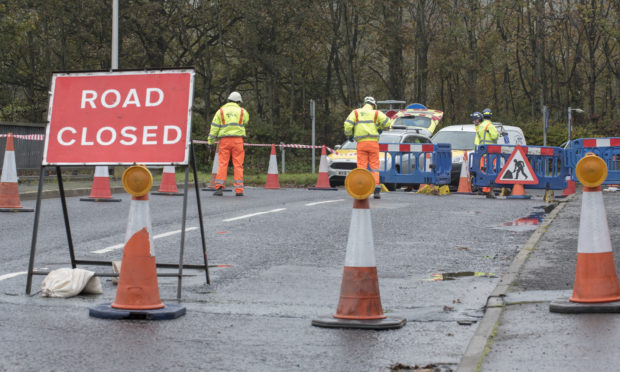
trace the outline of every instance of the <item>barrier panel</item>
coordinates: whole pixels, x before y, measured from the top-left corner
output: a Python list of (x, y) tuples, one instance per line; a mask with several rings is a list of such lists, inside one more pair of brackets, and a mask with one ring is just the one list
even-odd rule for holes
[[(561, 190), (567, 187), (567, 182), (565, 178), (569, 175), (569, 169), (564, 158), (564, 151), (561, 147), (535, 146), (520, 146), (525, 152), (532, 169), (539, 181), (537, 184), (524, 184), (524, 188), (537, 189), (544, 189)], [(476, 151), (470, 154), (470, 173), (473, 178), (473, 185), (480, 187), (506, 187), (505, 183), (496, 183), (495, 180), (514, 151), (516, 146), (514, 145), (480, 145)]]
[(380, 179), (382, 183), (415, 184), (449, 184), (451, 179), (451, 169), (452, 165), (451, 144), (383, 144), (379, 143), (380, 152), (383, 152), (383, 165), (380, 171)]
[[(608, 169), (608, 174), (606, 179), (602, 184), (616, 184), (620, 183), (620, 137), (613, 138), (589, 138), (579, 139), (571, 141), (565, 150), (565, 160), (569, 168), (574, 169), (576, 165), (587, 153), (591, 152), (603, 159), (607, 165)], [(576, 175), (571, 171), (571, 180), (577, 181)]]

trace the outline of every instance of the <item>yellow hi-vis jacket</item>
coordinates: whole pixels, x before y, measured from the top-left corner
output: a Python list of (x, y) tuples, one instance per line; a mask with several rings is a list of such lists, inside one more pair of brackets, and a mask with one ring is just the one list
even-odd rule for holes
[(389, 119), (385, 114), (378, 110), (374, 110), (372, 105), (366, 104), (361, 108), (352, 111), (344, 122), (344, 132), (347, 137), (353, 136), (356, 142), (369, 141), (379, 141), (379, 130), (389, 129)]
[(496, 144), (499, 137), (497, 130), (490, 120), (486, 119), (476, 126), (476, 131), (475, 146), (487, 144)]
[(249, 115), (247, 111), (234, 102), (229, 102), (224, 105), (216, 112), (212, 121), (208, 138), (208, 143), (213, 144), (217, 138), (226, 137), (246, 137), (245, 125), (249, 122)]

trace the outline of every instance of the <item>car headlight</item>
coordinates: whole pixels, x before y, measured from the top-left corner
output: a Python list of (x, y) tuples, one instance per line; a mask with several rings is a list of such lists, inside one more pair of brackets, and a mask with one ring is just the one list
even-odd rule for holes
[(461, 156), (454, 156), (452, 159), (452, 163), (461, 164), (463, 161), (463, 157)]

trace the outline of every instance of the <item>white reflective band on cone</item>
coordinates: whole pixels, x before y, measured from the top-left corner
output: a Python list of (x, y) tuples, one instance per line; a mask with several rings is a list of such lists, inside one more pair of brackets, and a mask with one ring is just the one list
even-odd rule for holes
[(96, 166), (95, 170), (94, 177), (109, 177), (109, 173), (108, 166)]
[(0, 179), (0, 182), (14, 183), (18, 183), (16, 167), (15, 155), (14, 151), (5, 151), (2, 172)]
[(268, 170), (268, 174), (278, 174), (277, 163), (276, 155), (270, 155), (270, 158)]
[(612, 251), (610, 236), (602, 193), (601, 191), (592, 192), (584, 191), (582, 195), (582, 203), (578, 241), (578, 253), (603, 253)]
[(373, 243), (373, 236), (370, 209), (361, 209), (353, 208), (352, 213), (351, 222), (349, 232), (346, 251), (345, 266), (354, 267), (376, 267)]
[(465, 153), (461, 167), (460, 178), (465, 178), (469, 179), (468, 162), (468, 158), (467, 153)]
[(132, 196), (125, 238), (125, 243), (137, 232), (146, 227), (149, 236), (150, 252), (151, 256), (155, 256), (154, 250), (152, 229), (150, 215), (149, 200), (136, 200)]
[(175, 173), (175, 167), (173, 166), (164, 166), (163, 171), (163, 173)]
[(319, 172), (322, 173), (326, 173), (328, 172), (327, 159), (325, 155), (322, 155), (320, 159)]

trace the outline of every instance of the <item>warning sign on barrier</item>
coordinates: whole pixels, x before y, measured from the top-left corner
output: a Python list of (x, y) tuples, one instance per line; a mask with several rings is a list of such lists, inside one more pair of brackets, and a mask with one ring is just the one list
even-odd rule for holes
[(494, 183), (503, 184), (538, 184), (538, 179), (523, 149), (520, 145), (516, 145), (511, 155), (508, 159), (496, 178)]
[(53, 73), (43, 160), (43, 165), (152, 164), (188, 164), (191, 132), (191, 108), (193, 97), (194, 70), (190, 69), (176, 70), (62, 73)]

